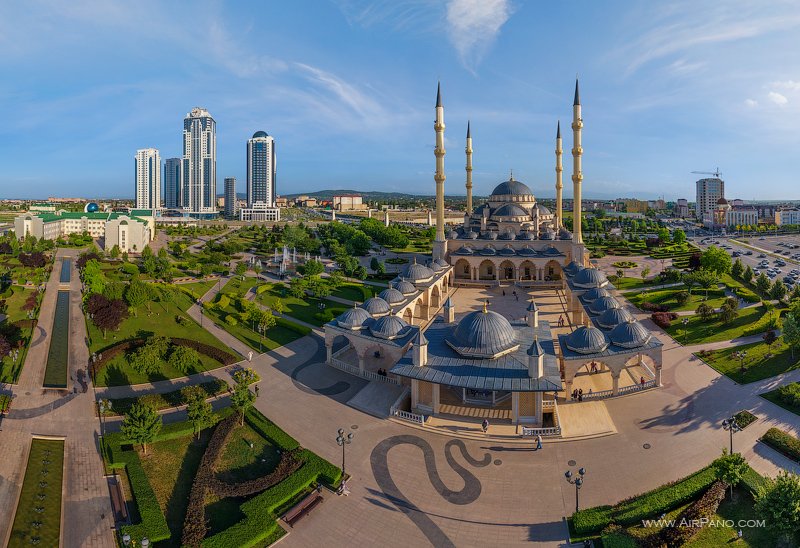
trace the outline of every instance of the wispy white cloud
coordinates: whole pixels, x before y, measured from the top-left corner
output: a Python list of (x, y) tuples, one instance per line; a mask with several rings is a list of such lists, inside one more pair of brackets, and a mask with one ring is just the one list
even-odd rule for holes
[(448, 37), (458, 53), (464, 66), (473, 73), (503, 27), (512, 14), (512, 6), (508, 0), (450, 0), (447, 7)]
[(758, 106), (759, 105), (758, 101), (751, 98), (747, 98), (744, 102), (745, 106), (752, 108), (754, 108)]
[(789, 29), (800, 27), (800, 11), (797, 4), (788, 2), (765, 11), (760, 4), (744, 1), (707, 4), (693, 2), (675, 3), (659, 11), (649, 8), (642, 20), (634, 23), (644, 25), (645, 31), (619, 51), (628, 59), (626, 74), (630, 75), (645, 65), (659, 59), (695, 50), (702, 47), (749, 39)]
[(434, 29), (440, 17), (434, 15), (441, 7), (429, 0), (334, 0), (350, 25), (357, 25), (365, 28), (369, 28), (381, 24), (388, 24), (396, 30), (425, 29)]
[(683, 58), (675, 61), (669, 65), (668, 69), (675, 75), (686, 75), (695, 73), (706, 67), (706, 62), (692, 62), (685, 58)]
[(781, 106), (786, 105), (788, 101), (787, 97), (777, 92), (772, 91), (767, 94), (768, 99), (777, 105)]
[(774, 88), (787, 90), (794, 91), (800, 91), (800, 81), (787, 80), (785, 81), (776, 81), (771, 83), (770, 87)]

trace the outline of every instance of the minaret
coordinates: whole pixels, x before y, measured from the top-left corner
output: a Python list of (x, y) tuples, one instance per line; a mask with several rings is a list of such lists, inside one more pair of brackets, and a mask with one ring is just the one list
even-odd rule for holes
[(336, 212), (335, 208), (332, 208), (331, 212), (332, 214), (331, 219), (332, 223), (334, 221), (336, 221)]
[(582, 176), (581, 159), (583, 151), (581, 144), (581, 133), (583, 125), (581, 114), (578, 80), (576, 79), (575, 91), (573, 109), (573, 120), (572, 124), (573, 134), (573, 146), (572, 150), (573, 160), (573, 173), (572, 177), (573, 185), (573, 244), (582, 244), (581, 223), (582, 219), (581, 200), (581, 190), (583, 175)]
[(389, 210), (388, 205), (387, 207), (384, 211), (384, 223), (386, 227), (390, 227)]
[(562, 192), (563, 187), (562, 178), (563, 167), (562, 162), (562, 141), (560, 127), (560, 121), (558, 121), (557, 128), (556, 147), (555, 151), (556, 157), (556, 165), (555, 169), (556, 173), (556, 182), (555, 186), (556, 190), (556, 211), (555, 215), (556, 227), (555, 225), (556, 230), (560, 229), (563, 225), (563, 215)]
[(472, 141), (470, 129), (470, 123), (468, 120), (468, 124), (466, 138), (466, 146), (465, 150), (466, 154), (466, 210), (467, 214), (471, 214), (473, 209), (472, 202), (472, 173), (473, 169), (472, 164)]
[(436, 185), (436, 231), (435, 242), (439, 244), (434, 246), (434, 259), (439, 258), (443, 258), (443, 247), (445, 239), (444, 228), (444, 183), (445, 179), (444, 162), (445, 151), (444, 142), (444, 131), (445, 127), (443, 109), (439, 84), (437, 87), (436, 116), (434, 127), (436, 135), (436, 144), (434, 152), (436, 159), (436, 169), (434, 178)]

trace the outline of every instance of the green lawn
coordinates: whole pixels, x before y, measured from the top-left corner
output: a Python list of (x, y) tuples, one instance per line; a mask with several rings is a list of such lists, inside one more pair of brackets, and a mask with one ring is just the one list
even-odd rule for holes
[[(780, 398), (779, 393), (781, 387), (766, 393), (760, 395), (762, 397), (775, 404), (797, 415), (800, 415), (800, 405), (793, 405), (784, 401), (784, 400)], [(786, 386), (796, 385), (800, 384), (800, 383), (792, 383)], [(795, 363), (795, 367), (799, 364)]]
[(199, 299), (213, 287), (218, 281), (214, 279), (182, 284), (176, 284), (176, 287), (184, 291), (188, 291), (195, 299)]
[(766, 331), (769, 315), (765, 313), (764, 306), (741, 309), (737, 318), (728, 324), (721, 324), (715, 317), (707, 322), (703, 321), (698, 315), (688, 316), (689, 320), (684, 339), (684, 327), (681, 318), (673, 321), (671, 326), (666, 331), (677, 341), (683, 344), (697, 344), (729, 340)]
[(352, 301), (363, 302), (372, 296), (374, 291), (379, 292), (383, 290), (375, 286), (347, 282), (342, 284), (339, 288), (332, 292), (332, 296), (333, 296)]
[(194, 440), (193, 436), (186, 436), (154, 443), (149, 446), (147, 455), (140, 455), (141, 464), (150, 482), (162, 512), (166, 518), (171, 535), (170, 539), (158, 545), (180, 547), (181, 534), (192, 482), (210, 438), (210, 430), (202, 432), (199, 440)]
[(18, 259), (13, 257), (5, 256), (6, 258), (0, 260), (0, 275), (8, 275), (17, 283), (24, 284), (26, 281), (38, 284), (46, 281), (45, 268), (23, 267)]
[(615, 288), (622, 291), (642, 288), (655, 285), (660, 285), (660, 281), (657, 277), (643, 280), (639, 277), (622, 277), (624, 278), (619, 278), (612, 282)]
[[(702, 529), (690, 542), (684, 545), (688, 548), (715, 548), (732, 544), (738, 547), (750, 547), (757, 548), (769, 546), (776, 546), (776, 539), (768, 527), (742, 527), (743, 536), (741, 540), (732, 541), (736, 536), (738, 529), (724, 525), (720, 527), (707, 527)], [(734, 500), (728, 495), (718, 508), (716, 515), (711, 518), (733, 522), (735, 524), (742, 520), (756, 520), (764, 518), (755, 512), (753, 499), (746, 489), (739, 488), (734, 490)]]
[[(766, 344), (761, 342), (714, 351), (703, 356), (704, 361), (716, 370), (740, 384), (745, 384), (774, 376), (796, 368), (800, 366), (800, 353), (793, 360), (790, 351), (780, 338), (777, 343), (773, 344), (771, 355)], [(744, 361), (746, 369), (744, 375), (741, 371), (740, 361), (732, 356), (736, 351), (745, 351), (747, 355)]]
[(308, 296), (302, 299), (299, 299), (290, 295), (286, 286), (282, 284), (272, 284), (270, 289), (258, 295), (257, 300), (267, 306), (271, 306), (276, 299), (281, 299), (284, 305), (284, 314), (316, 326), (321, 326), (326, 322), (314, 316), (320, 312), (319, 303), (321, 302), (325, 304), (325, 310), (330, 312), (334, 318), (343, 312), (349, 307), (343, 304), (326, 299), (321, 300)]
[[(28, 312), (22, 309), (26, 299), (36, 290), (16, 285), (9, 285), (4, 292), (5, 297), (0, 297), (6, 301), (6, 309), (4, 313), (8, 316), (0, 325), (0, 329), (15, 322), (28, 319)], [(16, 363), (12, 362), (12, 357), (6, 356), (0, 357), (0, 382), (16, 382), (21, 372), (27, 352), (29, 342), (33, 331), (27, 327), (23, 327), (19, 333), (19, 340), (23, 341), (23, 346), (19, 353)]]
[(246, 344), (255, 351), (264, 352), (280, 347), (308, 334), (305, 327), (299, 325), (293, 326), (286, 320), (278, 318), (277, 325), (269, 330), (263, 339), (250, 325), (239, 323), (230, 326), (224, 319), (229, 314), (235, 314), (239, 312), (231, 305), (220, 311), (215, 307), (204, 309), (203, 313), (206, 321), (210, 320), (242, 342)]
[[(8, 546), (14, 548), (20, 548), (32, 545), (51, 546), (60, 546), (60, 525), (62, 505), (62, 489), (64, 458), (64, 440), (32, 439), (28, 461)], [(7, 507), (4, 511), (11, 511)]]
[(12, 284), (9, 289), (11, 294), (5, 298), (7, 308), (5, 313), (8, 317), (5, 321), (12, 323), (18, 321), (28, 319), (27, 312), (22, 309), (28, 296), (34, 293), (34, 289)]
[(693, 311), (703, 302), (715, 309), (721, 307), (724, 302), (725, 298), (724, 290), (718, 289), (710, 289), (708, 292), (708, 298), (706, 301), (706, 291), (697, 288), (690, 294), (687, 302), (682, 305), (677, 304), (676, 295), (686, 289), (682, 287), (647, 291), (626, 295), (624, 296), (639, 308), (645, 302), (669, 306), (670, 311)]
[[(107, 347), (127, 339), (155, 335), (191, 339), (231, 352), (228, 348), (207, 331), (201, 327), (184, 312), (192, 305), (193, 301), (189, 296), (181, 292), (176, 292), (172, 302), (151, 303), (149, 313), (146, 305), (139, 306), (136, 316), (132, 315), (123, 323), (118, 331), (107, 333), (105, 340), (101, 331), (97, 329), (91, 321), (87, 321), (87, 327), (90, 340), (90, 352), (100, 352)], [(96, 381), (97, 386), (115, 386), (129, 384), (135, 384), (185, 376), (183, 372), (170, 367), (167, 363), (163, 361), (161, 372), (156, 375), (148, 375), (137, 372), (131, 368), (125, 356), (121, 355), (115, 358), (99, 372)], [(219, 362), (201, 354), (201, 365), (193, 372), (200, 372), (221, 367)], [(187, 319), (182, 325), (175, 319), (179, 316)]]

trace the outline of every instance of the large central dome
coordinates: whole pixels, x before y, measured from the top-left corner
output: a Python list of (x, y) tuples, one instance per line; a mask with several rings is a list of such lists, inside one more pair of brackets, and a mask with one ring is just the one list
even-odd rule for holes
[(492, 196), (522, 195), (528, 196), (533, 194), (530, 188), (522, 182), (514, 180), (513, 179), (500, 183), (492, 192)]
[(464, 357), (495, 358), (516, 350), (519, 346), (514, 329), (508, 320), (496, 312), (487, 311), (484, 307), (484, 311), (477, 311), (466, 315), (458, 324), (451, 336), (446, 339), (448, 344), (455, 350)]

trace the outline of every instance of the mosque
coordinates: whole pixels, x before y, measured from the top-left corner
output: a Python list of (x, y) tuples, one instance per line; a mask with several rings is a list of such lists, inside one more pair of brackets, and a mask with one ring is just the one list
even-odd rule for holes
[[(530, 188), (512, 177), (496, 186), (486, 202), (472, 209), (472, 138), (468, 124), (466, 151), (467, 208), (462, 225), (446, 232), (444, 220), (444, 113), (440, 88), (437, 92), (435, 130), (436, 235), (429, 264), (409, 263), (381, 294), (351, 308), (324, 326), (327, 364), (358, 376), (405, 387), (408, 393), (408, 411), (399, 411), (402, 417), (424, 423), (426, 416), (440, 416), (446, 403), (473, 407), (480, 418), (486, 410), (505, 409), (504, 417), (515, 425), (527, 425), (542, 435), (560, 435), (556, 394), (570, 394), (575, 378), (591, 370), (611, 376), (610, 389), (593, 397), (610, 397), (661, 385), (661, 342), (627, 313), (608, 291), (615, 289), (600, 271), (590, 266), (578, 222), (571, 233), (563, 226), (562, 191), (562, 143), (559, 123), (556, 136), (556, 204), (554, 212), (538, 203)], [(456, 321), (451, 294), (457, 286), (491, 287), (506, 284), (521, 288), (555, 289), (565, 295), (567, 315), (578, 329), (555, 338), (548, 321), (539, 321), (539, 308), (532, 298), (524, 319), (510, 320), (490, 309), (489, 301)], [(574, 219), (581, 219), (582, 154), (581, 135), (583, 125), (577, 80), (572, 111)], [(626, 370), (635, 383), (620, 387), (620, 380)]]

